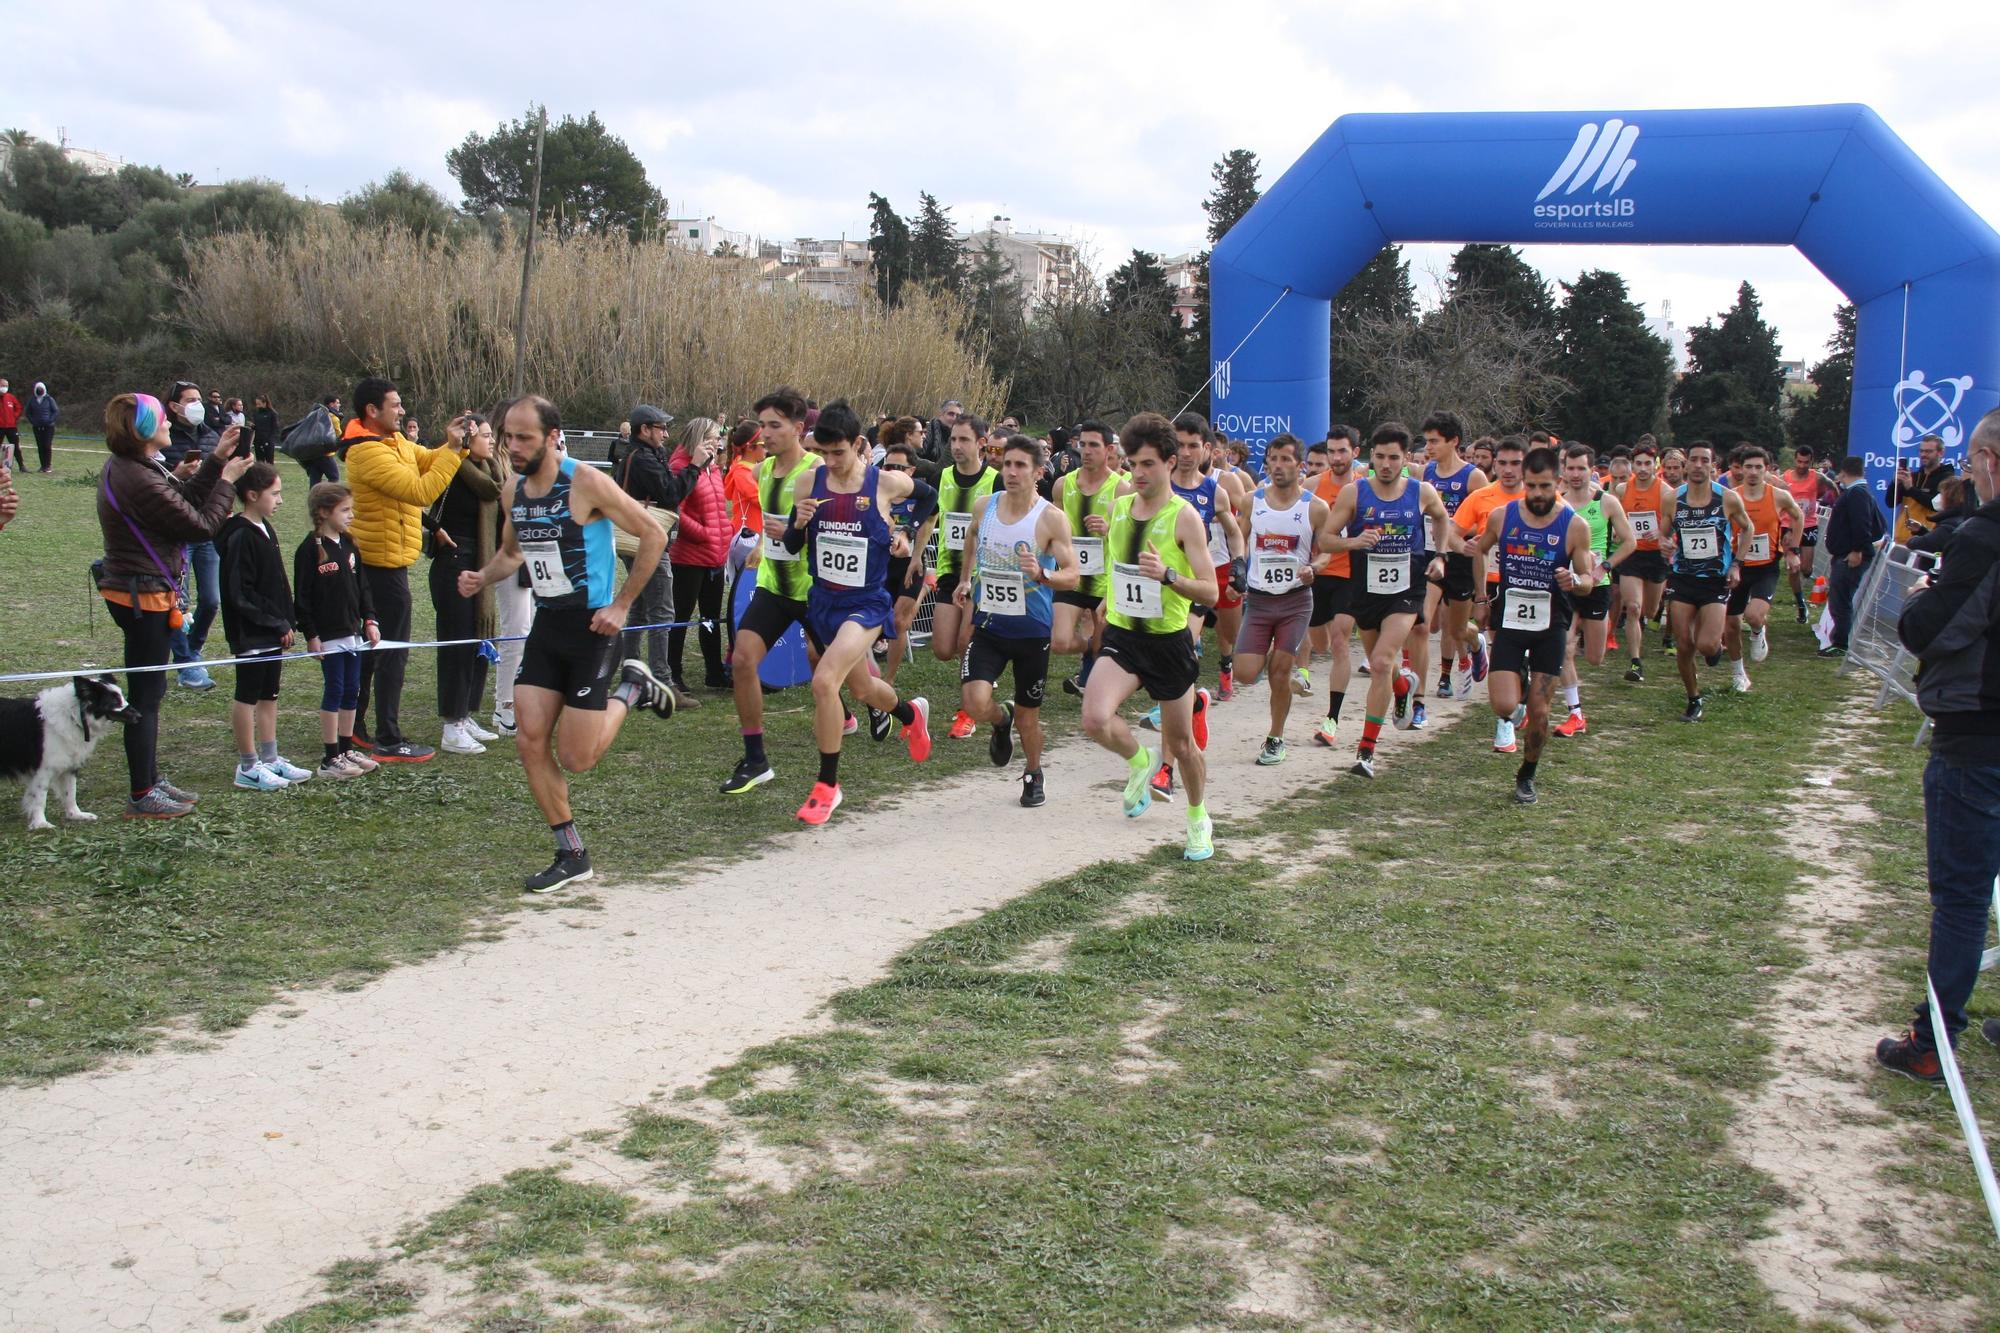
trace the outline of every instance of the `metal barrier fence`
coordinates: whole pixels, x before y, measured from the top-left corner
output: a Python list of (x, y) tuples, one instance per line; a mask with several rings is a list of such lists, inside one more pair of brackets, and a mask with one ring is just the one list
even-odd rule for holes
[[(1909, 598), (1923, 586), (1936, 563), (1933, 557), (1893, 544), (1875, 558), (1854, 598), (1854, 623), (1848, 633), (1848, 650), (1839, 670), (1842, 676), (1855, 669), (1867, 671), (1881, 682), (1873, 706), (1879, 710), (1893, 697), (1900, 697), (1918, 708), (1915, 677), (1919, 661), (1900, 642), (1896, 625)], [(1931, 722), (1925, 717), (1912, 744), (1921, 744), (1926, 739)]]

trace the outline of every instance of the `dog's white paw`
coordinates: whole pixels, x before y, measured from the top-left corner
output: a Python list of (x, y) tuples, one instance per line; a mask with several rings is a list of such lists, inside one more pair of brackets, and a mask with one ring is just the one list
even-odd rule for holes
[(54, 825), (44, 817), (38, 816), (28, 822), (27, 827), (29, 831), (40, 831), (54, 829)]
[(96, 814), (80, 809), (65, 812), (65, 819), (75, 822), (96, 822), (99, 818)]

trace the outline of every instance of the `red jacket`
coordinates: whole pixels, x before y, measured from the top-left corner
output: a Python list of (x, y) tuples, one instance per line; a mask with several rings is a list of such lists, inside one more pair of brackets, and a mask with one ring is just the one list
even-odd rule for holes
[[(730, 519), (729, 508), (720, 472), (715, 466), (702, 469), (693, 480), (679, 506), (679, 526), (669, 548), (670, 563), (719, 569), (726, 563), (729, 544), (736, 530)], [(691, 461), (684, 450), (677, 449), (670, 461), (670, 468), (685, 484), (689, 480), (684, 474)]]
[(17, 429), (23, 410), (21, 400), (10, 392), (0, 394), (0, 430)]

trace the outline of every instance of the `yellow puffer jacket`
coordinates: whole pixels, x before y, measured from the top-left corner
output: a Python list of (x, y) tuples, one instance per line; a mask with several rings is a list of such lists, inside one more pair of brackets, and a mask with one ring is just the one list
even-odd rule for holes
[(398, 434), (383, 439), (365, 434), (358, 421), (349, 421), (346, 434), (346, 479), (353, 491), (354, 513), (351, 533), (364, 564), (380, 568), (405, 568), (414, 564), (422, 552), (422, 512), (445, 492), (460, 466), (464, 456), (447, 444), (426, 451)]

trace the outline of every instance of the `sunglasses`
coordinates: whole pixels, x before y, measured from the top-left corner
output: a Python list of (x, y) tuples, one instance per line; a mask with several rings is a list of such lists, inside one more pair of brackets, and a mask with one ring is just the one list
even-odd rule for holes
[(892, 472), (908, 473), (914, 470), (910, 465), (900, 464), (890, 464), (886, 463), (881, 465), (878, 470)]

